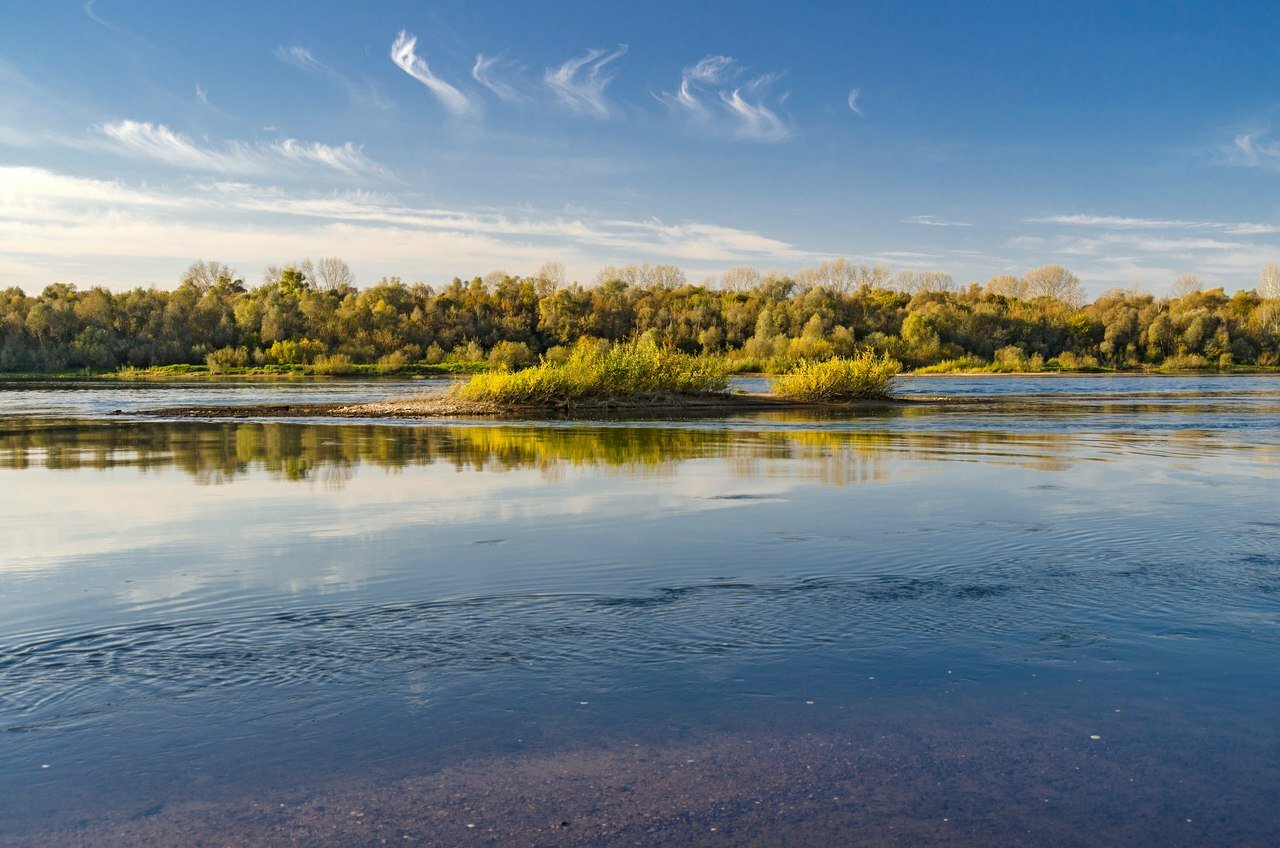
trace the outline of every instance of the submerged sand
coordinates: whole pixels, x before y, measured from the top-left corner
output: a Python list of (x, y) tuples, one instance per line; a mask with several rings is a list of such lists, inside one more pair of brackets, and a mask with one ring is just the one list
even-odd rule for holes
[[(1112, 718), (1105, 737), (1097, 736), (1099, 718), (1044, 723), (998, 715), (925, 723), (855, 723), (851, 732), (723, 733), (656, 743), (614, 737), (568, 749), (473, 758), (453, 766), (402, 777), (341, 780), (309, 790), (260, 788), (239, 797), (204, 797), (200, 787), (188, 787), (169, 802), (139, 799), (137, 808), (81, 812), (63, 824), (0, 834), (0, 848), (56, 845), (107, 848), (320, 846), (640, 846), (790, 846), (1056, 846), (1272, 844), (1280, 831), (1265, 793), (1248, 798), (1212, 785), (1211, 773), (1181, 751), (1143, 744), (1152, 732), (1166, 743), (1186, 727), (1158, 708), (1129, 722)], [(1218, 767), (1253, 775), (1268, 762), (1265, 750), (1247, 752), (1229, 744), (1209, 756)]]

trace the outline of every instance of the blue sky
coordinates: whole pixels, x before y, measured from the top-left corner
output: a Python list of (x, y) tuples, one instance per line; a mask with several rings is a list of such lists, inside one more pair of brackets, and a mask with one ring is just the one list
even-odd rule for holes
[(529, 274), (546, 260), (564, 261), (573, 277), (587, 281), (603, 263), (672, 262), (696, 280), (738, 264), (791, 271), (836, 256), (918, 270), (945, 270), (962, 282), (1058, 261), (1075, 270), (1094, 293), (1120, 285), (1163, 293), (1178, 273), (1199, 273), (1209, 284), (1251, 288), (1262, 264), (1280, 258), (1280, 5), (1273, 3), (808, 3), (390, 2), (338, 3), (0, 2), (0, 282), (36, 290), (53, 280), (112, 286), (173, 285), (192, 259), (219, 259), (256, 281), (264, 265), (320, 255), (342, 255), (366, 284), (386, 274), (432, 283), (498, 269)]

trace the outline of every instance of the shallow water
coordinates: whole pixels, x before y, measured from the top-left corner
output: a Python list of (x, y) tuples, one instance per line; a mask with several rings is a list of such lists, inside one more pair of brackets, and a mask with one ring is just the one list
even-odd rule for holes
[(1280, 379), (1269, 377), (914, 378), (905, 391), (957, 397), (957, 402), (838, 416), (770, 413), (686, 421), (352, 423), (263, 421), (160, 421), (102, 414), (169, 405), (373, 399), (423, 387), (391, 381), (192, 385), (5, 385), (0, 397), (0, 844), (380, 844), (380, 840), (420, 844), (1277, 844), (1280, 835), (1280, 459)]

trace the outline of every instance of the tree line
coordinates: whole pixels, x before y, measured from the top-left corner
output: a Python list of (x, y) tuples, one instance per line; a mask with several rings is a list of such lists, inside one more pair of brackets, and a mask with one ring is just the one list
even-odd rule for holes
[(687, 352), (727, 355), (745, 370), (774, 370), (801, 359), (821, 359), (867, 349), (889, 354), (911, 368), (937, 371), (984, 368), (1011, 370), (1166, 367), (1214, 368), (1238, 365), (1280, 366), (1280, 268), (1266, 267), (1255, 289), (1228, 294), (1193, 277), (1180, 277), (1170, 298), (1117, 289), (1087, 303), (1078, 277), (1058, 264), (960, 286), (941, 272), (899, 272), (837, 260), (792, 274), (764, 273), (744, 267), (695, 285), (672, 265), (606, 266), (591, 285), (565, 284), (562, 266), (551, 262), (532, 276), (497, 273), (436, 287), (390, 278), (361, 289), (342, 260), (328, 259), (270, 268), (260, 284), (251, 285), (217, 262), (195, 262), (174, 290), (141, 288), (120, 292), (57, 283), (32, 296), (15, 287), (0, 291), (0, 371), (13, 373), (204, 365), (217, 372), (268, 365), (305, 365), (340, 373), (346, 365), (376, 365), (390, 371), (416, 363), (488, 361), (497, 367), (516, 367), (561, 354), (583, 336), (615, 341), (644, 336)]

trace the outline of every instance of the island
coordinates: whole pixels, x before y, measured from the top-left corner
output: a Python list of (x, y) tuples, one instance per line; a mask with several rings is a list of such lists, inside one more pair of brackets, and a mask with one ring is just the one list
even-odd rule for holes
[(902, 367), (897, 361), (866, 349), (851, 357), (799, 362), (790, 370), (770, 379), (771, 393), (730, 392), (728, 364), (722, 359), (689, 354), (642, 339), (615, 344), (596, 340), (582, 340), (563, 360), (546, 359), (528, 368), (480, 373), (441, 390), (398, 399), (353, 404), (335, 403), (284, 405), (174, 407), (149, 410), (144, 414), (161, 417), (198, 418), (320, 417), (347, 418), (446, 418), (471, 416), (516, 418), (544, 414), (564, 415), (613, 413), (712, 414), (742, 411), (841, 408), (934, 401), (938, 398), (900, 398), (893, 393), (893, 384)]

